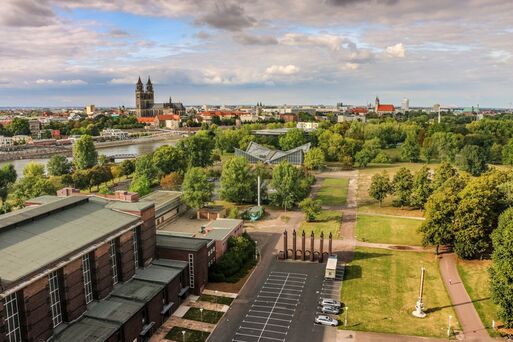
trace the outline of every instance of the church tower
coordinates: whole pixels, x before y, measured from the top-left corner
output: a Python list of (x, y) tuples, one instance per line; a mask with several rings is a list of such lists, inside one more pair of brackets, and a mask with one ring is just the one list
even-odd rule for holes
[(136, 113), (137, 117), (142, 117), (144, 106), (145, 108), (144, 99), (144, 93), (143, 84), (140, 78), (140, 76), (136, 85), (135, 95), (136, 99)]
[(145, 106), (147, 114), (146, 116), (154, 116), (154, 113), (152, 112), (152, 108), (154, 105), (154, 94), (153, 87), (149, 76), (146, 84), (145, 99)]
[(375, 103), (375, 108), (374, 112), (377, 113), (378, 113), (380, 102), (379, 97), (376, 96)]

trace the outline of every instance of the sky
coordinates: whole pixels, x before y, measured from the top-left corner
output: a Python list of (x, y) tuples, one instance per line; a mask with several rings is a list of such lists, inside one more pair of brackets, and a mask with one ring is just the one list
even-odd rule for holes
[(399, 104), (404, 97), (409, 98), (411, 106), (430, 106), (436, 103), (449, 106), (511, 107), (513, 100), (513, 2), (508, 0), (438, 0), (422, 1), (400, 0), (150, 0), (3, 0), (0, 9), (0, 106), (83, 106), (90, 103), (99, 106), (134, 106), (135, 83), (140, 75), (144, 81), (151, 75), (157, 103), (171, 98), (187, 105), (214, 104), (253, 104), (261, 102), (267, 105), (300, 104), (367, 104), (379, 96), (382, 103)]

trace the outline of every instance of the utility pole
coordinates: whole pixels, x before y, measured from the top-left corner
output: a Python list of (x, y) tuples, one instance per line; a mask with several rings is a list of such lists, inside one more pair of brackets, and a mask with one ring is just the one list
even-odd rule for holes
[(416, 317), (421, 318), (422, 318), (426, 317), (426, 313), (423, 312), (423, 295), (424, 285), (425, 269), (423, 266), (421, 269), (421, 277), (419, 291), (419, 295), (415, 308), (417, 309), (411, 313)]
[(261, 177), (259, 176), (258, 175), (257, 182), (258, 192), (257, 190), (258, 197), (257, 204), (259, 208), (261, 204)]
[(441, 121), (441, 107), (439, 104), (438, 111), (438, 122), (440, 125)]

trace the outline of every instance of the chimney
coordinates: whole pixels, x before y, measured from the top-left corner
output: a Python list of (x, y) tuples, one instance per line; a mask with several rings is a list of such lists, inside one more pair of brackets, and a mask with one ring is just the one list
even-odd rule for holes
[(67, 197), (72, 196), (78, 194), (80, 194), (80, 190), (70, 187), (66, 187), (57, 191), (57, 196), (60, 197)]
[(121, 190), (115, 192), (114, 199), (116, 200), (128, 202), (136, 202), (139, 200), (139, 196), (138, 194), (134, 192), (130, 192)]

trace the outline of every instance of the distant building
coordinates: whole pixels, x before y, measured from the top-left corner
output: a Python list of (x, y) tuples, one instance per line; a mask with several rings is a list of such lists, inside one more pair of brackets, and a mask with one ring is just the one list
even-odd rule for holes
[(404, 113), (405, 112), (409, 111), (409, 99), (407, 98), (403, 98), (403, 99), (401, 103), (401, 109)]
[(339, 123), (347, 121), (357, 121), (366, 122), (366, 117), (364, 116), (357, 115), (351, 114), (347, 115), (347, 114), (342, 115), (342, 114), (337, 116), (337, 122)]
[(0, 147), (7, 147), (12, 146), (14, 145), (13, 138), (11, 137), (4, 136), (0, 136)]
[(298, 121), (297, 116), (297, 114), (293, 113), (281, 113), (283, 114), (279, 114), (280, 119), (284, 121), (285, 122), (296, 122)]
[(161, 115), (157, 115), (155, 118), (154, 122), (155, 126), (163, 128), (173, 129), (177, 129), (180, 127), (181, 117), (177, 114), (163, 114)]
[(128, 139), (129, 135), (128, 132), (117, 129), (109, 128), (101, 131), (100, 134), (101, 136), (106, 138), (113, 139), (121, 140)]
[(211, 123), (213, 118), (216, 117), (220, 119), (221, 120), (232, 119), (236, 119), (245, 114), (244, 112), (227, 110), (216, 110), (214, 111), (203, 111), (198, 113), (197, 116), (199, 119), (198, 121), (202, 122)]
[(39, 138), (41, 134), (41, 125), (40, 121), (36, 119), (37, 120), (29, 120), (29, 127), (31, 134), (31, 136), (35, 138)]
[(314, 130), (318, 128), (319, 124), (318, 122), (299, 122), (296, 124), (296, 128), (303, 129), (303, 130), (306, 129)]
[(368, 114), (368, 108), (366, 107), (355, 107), (348, 109), (347, 113), (352, 114), (364, 116)]
[(90, 104), (85, 107), (85, 111), (88, 116), (92, 116), (96, 111), (96, 108), (94, 104)]
[(395, 113), (395, 106), (392, 104), (381, 104), (379, 99), (380, 98), (376, 97), (375, 102), (375, 113), (380, 115), (387, 114), (391, 114)]
[(135, 97), (136, 103), (136, 113), (137, 117), (154, 117), (158, 115), (166, 114), (170, 114), (185, 115), (185, 108), (182, 103), (173, 103), (170, 96), (169, 102), (165, 103), (154, 103), (154, 95), (153, 86), (149, 77), (146, 86), (146, 91), (140, 78), (140, 76), (136, 85)]
[(251, 163), (262, 162), (266, 164), (278, 164), (285, 160), (294, 165), (303, 165), (305, 154), (310, 150), (310, 143), (305, 144), (296, 148), (287, 151), (273, 150), (267, 147), (258, 144), (254, 142), (250, 142), (245, 152), (235, 147), (235, 156), (241, 156), (246, 158)]
[(233, 236), (234, 237), (240, 236), (243, 232), (243, 228), (244, 224), (242, 219), (234, 219), (222, 218), (211, 221), (205, 226), (204, 231), (200, 236), (201, 237), (213, 240), (215, 241), (216, 249), (216, 258), (220, 258), (227, 251), (228, 245), (228, 239)]

